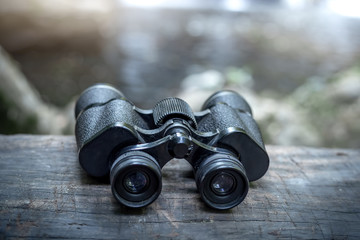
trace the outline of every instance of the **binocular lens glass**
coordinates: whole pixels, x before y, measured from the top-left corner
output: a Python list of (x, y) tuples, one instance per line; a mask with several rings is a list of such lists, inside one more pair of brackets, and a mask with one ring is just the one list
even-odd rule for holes
[(149, 178), (147, 174), (141, 171), (136, 171), (129, 173), (124, 179), (124, 185), (127, 191), (128, 191), (135, 194), (144, 192), (149, 184)]
[(223, 172), (221, 172), (214, 177), (211, 182), (211, 186), (212, 190), (215, 194), (223, 196), (224, 195), (230, 194), (234, 189), (236, 184), (235, 180), (233, 176), (227, 173)]

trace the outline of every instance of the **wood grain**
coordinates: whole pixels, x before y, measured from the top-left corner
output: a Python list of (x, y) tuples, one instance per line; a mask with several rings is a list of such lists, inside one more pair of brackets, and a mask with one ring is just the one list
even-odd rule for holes
[(271, 146), (267, 147), (271, 160), (270, 169), (263, 178), (251, 184), (249, 194), (243, 203), (231, 210), (223, 211), (212, 210), (204, 205), (197, 192), (191, 169), (185, 161), (173, 160), (163, 169), (163, 189), (159, 198), (148, 207), (136, 210), (121, 207), (113, 198), (108, 181), (91, 178), (80, 168), (77, 160), (74, 136), (40, 136), (22, 135), (6, 136), (0, 135), (0, 238), (11, 239), (27, 238), (64, 239), (222, 239), (276, 239), (280, 238), (323, 239), (360, 239), (360, 150), (328, 149)]

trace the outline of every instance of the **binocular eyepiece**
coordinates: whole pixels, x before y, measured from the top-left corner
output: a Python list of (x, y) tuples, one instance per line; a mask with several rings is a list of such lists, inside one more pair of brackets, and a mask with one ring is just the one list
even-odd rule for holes
[(90, 175), (96, 177), (103, 177), (110, 174), (111, 189), (114, 196), (120, 203), (126, 206), (136, 208), (150, 205), (159, 195), (162, 188), (161, 168), (173, 158), (179, 158), (187, 160), (193, 167), (198, 190), (204, 202), (209, 206), (216, 209), (230, 209), (241, 203), (247, 195), (249, 188), (249, 181), (254, 181), (262, 177), (266, 172), (269, 166), (269, 159), (258, 126), (253, 118), (249, 104), (238, 93), (231, 91), (221, 91), (214, 94), (207, 99), (202, 107), (202, 111), (194, 113), (186, 102), (177, 98), (168, 98), (158, 102), (152, 110), (145, 110), (136, 107), (118, 90), (108, 85), (99, 84), (86, 89), (81, 95), (76, 104), (75, 111), (76, 122), (75, 133), (80, 165)]

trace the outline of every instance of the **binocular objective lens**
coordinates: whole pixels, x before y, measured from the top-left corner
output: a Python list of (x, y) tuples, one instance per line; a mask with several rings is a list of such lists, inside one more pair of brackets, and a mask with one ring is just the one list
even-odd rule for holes
[(110, 172), (110, 178), (113, 195), (121, 203), (126, 206), (136, 208), (148, 205), (154, 201), (160, 194), (162, 185), (161, 178), (161, 169), (159, 165), (153, 157), (146, 153), (138, 151), (132, 151), (120, 155), (114, 162)]
[(124, 179), (124, 183), (126, 190), (132, 193), (140, 193), (144, 191), (148, 185), (149, 183), (149, 179), (146, 173), (144, 173), (141, 171), (136, 171), (128, 174)]
[(214, 177), (211, 182), (211, 187), (214, 193), (218, 195), (226, 195), (230, 193), (234, 190), (235, 184), (236, 186), (235, 180), (233, 176), (227, 173), (223, 172), (221, 172)]
[(202, 198), (207, 205), (216, 209), (229, 209), (241, 203), (247, 195), (249, 184), (246, 174), (245, 169), (239, 160), (235, 157), (231, 155), (219, 154), (215, 154), (209, 156), (200, 163), (195, 176), (198, 188)]

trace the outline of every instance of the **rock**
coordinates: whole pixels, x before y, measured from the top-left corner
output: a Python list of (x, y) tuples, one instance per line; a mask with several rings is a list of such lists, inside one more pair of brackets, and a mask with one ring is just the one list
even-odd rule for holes
[(213, 70), (209, 70), (207, 71), (202, 73), (190, 75), (182, 81), (181, 86), (182, 89), (186, 89), (188, 91), (204, 90), (208, 90), (215, 91), (221, 89), (224, 85), (225, 84), (225, 80), (223, 76), (220, 72)]
[(327, 90), (327, 92), (328, 96), (336, 101), (351, 102), (353, 102), (360, 98), (360, 69), (354, 67), (339, 75), (335, 81), (331, 84)]
[(203, 73), (195, 74), (191, 75), (184, 79), (181, 84), (181, 90), (177, 97), (181, 98), (188, 102), (191, 107), (196, 111), (200, 111), (201, 107), (207, 98), (213, 93), (222, 89), (225, 83), (225, 80), (223, 76), (220, 72), (213, 70), (209, 70)]

